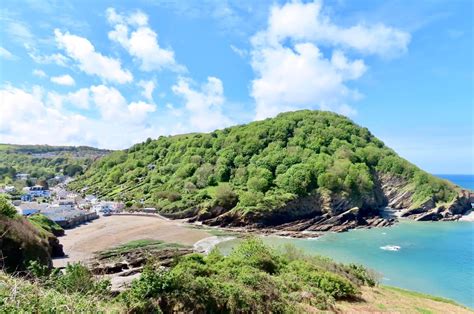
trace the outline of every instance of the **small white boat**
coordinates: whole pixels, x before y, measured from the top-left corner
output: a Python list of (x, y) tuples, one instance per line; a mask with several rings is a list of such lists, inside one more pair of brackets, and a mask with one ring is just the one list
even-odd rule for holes
[(390, 251), (398, 251), (402, 248), (400, 246), (394, 245), (388, 245), (380, 247), (380, 249)]

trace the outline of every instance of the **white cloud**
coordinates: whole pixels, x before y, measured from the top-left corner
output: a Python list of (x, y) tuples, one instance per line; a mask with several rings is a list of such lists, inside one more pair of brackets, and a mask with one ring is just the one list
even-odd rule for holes
[(133, 102), (129, 104), (127, 108), (131, 118), (136, 122), (140, 122), (144, 121), (148, 114), (156, 111), (156, 107), (155, 105), (146, 103), (142, 101), (138, 101), (140, 102)]
[(16, 57), (10, 51), (5, 48), (0, 46), (0, 58), (3, 58), (9, 60), (14, 60)]
[(167, 109), (170, 114), (175, 117), (179, 117), (183, 115), (183, 110), (175, 108), (173, 104), (169, 103), (167, 103), (166, 106)]
[(39, 64), (55, 64), (61, 66), (67, 66), (68, 64), (69, 59), (63, 55), (59, 53), (55, 53), (50, 55), (42, 55), (37, 53), (36, 49), (26, 44), (25, 43), (25, 47), (27, 50), (29, 55), (33, 61)]
[(68, 86), (73, 86), (75, 85), (75, 81), (70, 75), (66, 74), (66, 75), (52, 77), (50, 78), (51, 82), (61, 85)]
[(56, 92), (49, 92), (46, 94), (45, 101), (48, 105), (53, 107), (57, 109), (62, 109), (64, 105), (71, 105), (76, 108), (83, 109), (90, 109), (90, 92), (88, 88), (82, 88), (74, 92), (70, 92), (66, 94), (60, 94)]
[[(51, 92), (47, 93), (40, 87), (36, 86), (29, 90), (25, 90), (8, 85), (0, 88), (0, 109), (2, 113), (0, 117), (0, 142), (25, 144), (74, 145), (89, 145), (113, 149), (124, 148), (150, 137), (155, 137), (163, 133), (164, 130), (142, 123), (149, 113), (155, 111), (155, 106), (142, 102), (133, 102), (129, 104), (114, 89), (102, 85), (81, 89), (76, 92), (62, 95)], [(111, 101), (110, 106), (118, 105), (120, 109), (117, 113), (108, 108), (114, 119), (106, 119), (102, 115), (88, 117), (69, 110), (62, 104), (75, 102), (77, 106), (95, 108), (100, 106), (103, 111), (107, 101)], [(103, 93), (107, 94), (103, 97), (98, 97)]]
[(143, 122), (149, 113), (156, 111), (156, 105), (146, 103), (142, 101), (127, 104), (126, 100), (120, 92), (116, 88), (100, 85), (98, 86), (92, 86), (90, 89), (93, 101), (100, 111), (102, 118), (107, 121), (125, 121), (128, 123), (139, 123)]
[(102, 118), (108, 120), (121, 119), (124, 113), (127, 104), (126, 100), (123, 96), (117, 89), (112, 87), (108, 87), (104, 85), (97, 86), (93, 86), (90, 88), (93, 101), (100, 111)]
[(231, 50), (235, 53), (242, 58), (247, 56), (248, 55), (248, 51), (244, 49), (239, 48), (233, 45), (230, 45)]
[[(362, 95), (356, 90), (347, 85), (348, 81), (358, 79), (368, 70), (364, 60), (349, 57), (350, 53), (374, 54), (384, 57), (393, 57), (406, 51), (411, 36), (401, 31), (379, 24), (373, 26), (360, 24), (350, 27), (341, 27), (333, 23), (330, 18), (321, 12), (321, 2), (300, 3), (298, 0), (281, 6), (273, 5), (268, 21), (268, 27), (252, 37), (251, 65), (256, 75), (252, 82), (251, 93), (256, 102), (256, 120), (276, 115), (280, 112), (308, 108), (317, 108), (334, 111), (348, 115), (355, 115), (357, 111), (347, 103), (360, 99)], [(322, 45), (327, 48), (326, 57), (318, 46)]]
[(0, 141), (26, 144), (31, 143), (37, 143), (41, 139), (42, 143), (55, 144), (65, 144), (70, 142), (75, 137), (81, 134), (82, 123), (85, 118), (80, 115), (62, 112), (53, 106), (47, 105), (44, 100), (45, 98), (44, 92), (41, 88), (36, 86), (30, 92), (10, 86), (6, 86), (0, 90), (1, 107), (2, 115), (0, 115)]
[(273, 6), (268, 23), (268, 28), (266, 32), (259, 35), (268, 42), (277, 44), (287, 39), (298, 41), (312, 41), (333, 46), (335, 45), (356, 50), (368, 54), (375, 54), (386, 57), (396, 56), (407, 51), (407, 47), (411, 38), (410, 34), (394, 28), (386, 26), (382, 24), (368, 25), (360, 23), (350, 27), (341, 27), (332, 22), (329, 16), (322, 13), (322, 1), (316, 1), (305, 4), (299, 1), (295, 1), (281, 6)]
[[(252, 82), (252, 95), (256, 102), (256, 119), (261, 119), (278, 114), (278, 112), (317, 107), (338, 111), (339, 106), (345, 105), (345, 100), (353, 100), (359, 97), (358, 92), (350, 89), (343, 84), (345, 80), (357, 78), (364, 73), (365, 67), (361, 59), (350, 63), (346, 60), (346, 64), (334, 65), (331, 60), (325, 59), (319, 49), (311, 43), (296, 44), (293, 49), (282, 47), (264, 48), (253, 53), (252, 67), (259, 77)], [(341, 57), (338, 53), (333, 59), (337, 60)]]
[(43, 78), (47, 77), (47, 75), (43, 70), (37, 69), (35, 69), (32, 71), (33, 75), (38, 77)]
[(85, 88), (81, 88), (75, 92), (68, 93), (66, 97), (67, 101), (73, 105), (74, 106), (81, 109), (88, 109), (89, 107), (90, 98), (89, 89)]
[(131, 56), (140, 63), (140, 69), (144, 71), (152, 71), (156, 70), (169, 69), (173, 71), (180, 72), (185, 71), (185, 67), (176, 62), (173, 50), (160, 47), (158, 39), (157, 33), (150, 28), (148, 24), (148, 16), (139, 11), (126, 16), (118, 13), (112, 8), (108, 8), (106, 11), (108, 21), (115, 29), (109, 32), (108, 36), (110, 40), (119, 43), (122, 47), (126, 49)]
[(138, 82), (138, 86), (142, 87), (143, 89), (141, 93), (143, 97), (144, 97), (149, 101), (153, 102), (153, 97), (152, 95), (154, 90), (156, 86), (155, 82), (151, 80), (149, 81), (142, 80)]
[(21, 44), (28, 43), (32, 43), (34, 39), (34, 36), (27, 25), (22, 22), (13, 20), (12, 18), (6, 18), (5, 21), (5, 29), (11, 38), (13, 40)]
[(232, 121), (222, 113), (222, 106), (225, 102), (224, 91), (222, 81), (214, 77), (208, 77), (207, 82), (201, 86), (198, 90), (194, 89), (189, 85), (193, 83), (189, 79), (183, 78), (179, 78), (177, 83), (172, 88), (173, 92), (177, 95), (182, 97), (185, 101), (185, 107), (189, 116), (190, 125), (197, 131), (210, 131), (230, 125)]
[(106, 81), (121, 83), (127, 83), (133, 80), (132, 74), (127, 70), (122, 69), (121, 62), (117, 59), (105, 56), (98, 52), (96, 52), (94, 47), (88, 39), (68, 33), (69, 32), (63, 33), (57, 29), (54, 31), (56, 40), (58, 47), (65, 50), (68, 56), (78, 62), (78, 66), (81, 70), (90, 75), (96, 75)]

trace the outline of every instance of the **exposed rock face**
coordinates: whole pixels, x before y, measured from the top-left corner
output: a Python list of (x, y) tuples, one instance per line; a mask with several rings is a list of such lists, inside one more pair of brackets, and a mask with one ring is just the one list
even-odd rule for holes
[(193, 250), (188, 248), (166, 248), (164, 249), (151, 250), (147, 249), (131, 249), (130, 251), (116, 254), (107, 254), (107, 257), (103, 257), (99, 254), (90, 264), (89, 266), (93, 274), (103, 276), (110, 278), (112, 285), (112, 291), (119, 292), (128, 288), (133, 280), (138, 278), (143, 270), (143, 268), (148, 261), (159, 262), (162, 267), (170, 267), (176, 258), (193, 252)]
[(115, 274), (120, 273), (126, 276), (131, 275), (137, 272), (145, 265), (148, 260), (152, 259), (159, 262), (162, 266), (169, 267), (175, 258), (192, 252), (192, 249), (184, 248), (173, 248), (171, 249), (164, 249), (151, 251), (145, 250), (132, 250), (128, 252), (111, 256), (110, 255), (106, 258), (101, 258), (99, 255), (91, 264), (91, 269), (94, 274), (99, 275)]
[(396, 222), (396, 218), (382, 218), (379, 209), (387, 206), (401, 211), (401, 216), (421, 221), (432, 220), (456, 220), (469, 211), (474, 200), (474, 193), (461, 189), (459, 193), (449, 204), (437, 205), (434, 198), (427, 199), (418, 206), (413, 207), (413, 191), (407, 181), (401, 177), (375, 174), (376, 180), (376, 185), (371, 196), (364, 199), (355, 200), (349, 199), (343, 195), (321, 195), (316, 193), (305, 197), (298, 198), (289, 202), (281, 208), (261, 213), (251, 213), (243, 215), (236, 211), (227, 211), (222, 208), (217, 207), (203, 214), (196, 214), (188, 220), (192, 222), (200, 221), (206, 225), (236, 228), (242, 227), (252, 230), (265, 230), (273, 232), (286, 231), (291, 237), (293, 232), (307, 231), (312, 232), (334, 231), (341, 232), (356, 228), (365, 228), (389, 226)]
[(437, 221), (444, 220), (448, 221), (453, 220), (458, 220), (463, 215), (469, 212), (472, 208), (472, 203), (474, 203), (474, 193), (464, 189), (460, 189), (458, 194), (450, 203), (437, 205), (434, 198), (430, 198), (420, 204), (419, 206), (413, 207), (412, 202), (412, 191), (406, 186), (409, 184), (399, 177), (385, 175), (380, 178), (382, 183), (381, 188), (387, 200), (387, 206), (396, 209), (401, 210), (401, 216), (420, 221)]

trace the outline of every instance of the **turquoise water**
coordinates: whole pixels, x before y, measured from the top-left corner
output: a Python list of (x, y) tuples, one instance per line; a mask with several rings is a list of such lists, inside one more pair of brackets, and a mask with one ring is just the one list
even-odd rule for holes
[[(379, 272), (382, 277), (381, 283), (449, 298), (474, 309), (474, 222), (419, 222), (404, 220), (394, 226), (387, 228), (361, 229), (343, 233), (331, 233), (316, 239), (294, 239), (275, 237), (262, 237), (266, 243), (276, 246), (291, 243), (308, 253), (325, 255), (341, 262), (354, 262), (363, 264)], [(240, 241), (233, 240), (219, 244), (222, 251), (227, 252)], [(401, 247), (398, 251), (384, 250), (380, 248), (388, 245), (393, 245)]]

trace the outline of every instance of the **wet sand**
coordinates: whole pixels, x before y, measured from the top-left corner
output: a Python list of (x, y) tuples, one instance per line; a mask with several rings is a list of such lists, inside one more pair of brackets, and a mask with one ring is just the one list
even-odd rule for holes
[(187, 228), (182, 222), (164, 219), (157, 216), (151, 216), (113, 215), (106, 217), (101, 217), (98, 219), (70, 230), (66, 230), (66, 235), (59, 238), (61, 244), (67, 257), (53, 260), (54, 267), (63, 267), (69, 262), (86, 261), (92, 257), (96, 252), (135, 240), (145, 239), (160, 240), (167, 242), (171, 242), (188, 245), (192, 245), (198, 241), (213, 236), (202, 230)]

